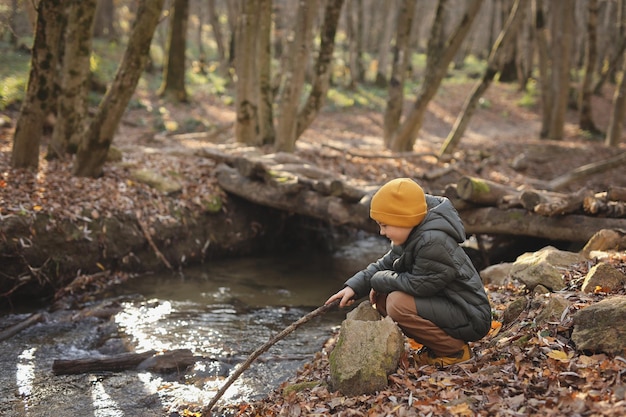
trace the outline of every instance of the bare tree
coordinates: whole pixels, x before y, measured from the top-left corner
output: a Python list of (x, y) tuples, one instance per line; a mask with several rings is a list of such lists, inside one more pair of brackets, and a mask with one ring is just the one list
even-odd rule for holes
[(235, 126), (235, 135), (238, 142), (250, 145), (260, 145), (260, 140), (258, 126), (258, 86), (256, 61), (257, 53), (257, 38), (259, 34), (258, 15), (259, 11), (259, 0), (243, 0), (240, 4), (240, 10), (236, 33), (236, 39), (235, 66), (237, 78), (236, 87), (236, 110), (237, 116)]
[(427, 63), (424, 77), (417, 98), (403, 123), (396, 127), (389, 126), (390, 137), (387, 141), (391, 150), (396, 151), (411, 151), (414, 145), (416, 137), (421, 129), (427, 106), (436, 93), (447, 71), (448, 66), (451, 62), (470, 29), (473, 22), (484, 0), (470, 0), (458, 24), (453, 30), (450, 36), (442, 44), (440, 36), (442, 28), (447, 0), (439, 0), (434, 22), (431, 29), (427, 53)]
[(274, 124), (274, 113), (273, 109), (274, 95), (272, 84), (272, 77), (271, 66), (272, 62), (271, 45), (272, 9), (272, 0), (260, 0), (259, 9), (259, 25), (258, 29), (259, 33), (257, 41), (257, 57), (259, 98), (258, 99), (258, 118), (260, 142), (264, 144), (274, 144), (276, 135)]
[(397, 26), (396, 41), (393, 50), (393, 62), (391, 75), (388, 90), (388, 97), (384, 117), (384, 140), (387, 147), (392, 136), (393, 129), (397, 126), (401, 116), (404, 99), (404, 84), (410, 59), (409, 43), (416, 2), (415, 0), (401, 0), (397, 14)]
[(624, 114), (626, 110), (626, 58), (623, 61), (623, 70), (613, 97), (613, 105), (611, 111), (610, 119), (605, 140), (605, 144), (608, 146), (617, 147), (621, 139), (623, 131)]
[(125, 53), (117, 71), (114, 81), (106, 93), (79, 147), (73, 169), (74, 175), (81, 176), (97, 177), (101, 175), (108, 151), (122, 116), (134, 91), (148, 59), (150, 46), (154, 32), (159, 20), (164, 0), (140, 0), (135, 21), (130, 35)]
[(99, 38), (115, 39), (118, 35), (115, 26), (115, 9), (114, 0), (97, 0), (97, 6), (95, 14), (95, 18), (93, 32), (93, 36)]
[(306, 102), (300, 111), (298, 112), (296, 134), (296, 140), (312, 124), (323, 104), (330, 85), (330, 81), (332, 69), (332, 63), (335, 41), (335, 37), (344, 0), (327, 0), (323, 21), (320, 34), (321, 38), (318, 56), (314, 66), (313, 77), (311, 84), (311, 89)]
[(595, 74), (595, 66), (597, 58), (597, 28), (599, 5), (598, 0), (588, 0), (587, 37), (586, 42), (584, 64), (584, 74), (579, 93), (579, 125), (582, 130), (593, 132), (598, 132), (593, 120), (591, 98), (593, 93), (592, 88), (593, 75)]
[(225, 44), (221, 26), (219, 20), (219, 18), (215, 3), (215, 0), (208, 0), (207, 5), (208, 15), (214, 39), (216, 43), (219, 61), (221, 67), (225, 68), (227, 67), (226, 56)]
[(317, 0), (299, 0), (294, 32), (293, 40), (289, 47), (287, 66), (283, 70), (284, 79), (280, 101), (280, 109), (279, 122), (277, 128), (276, 149), (280, 151), (291, 152), (295, 149), (295, 143), (297, 131), (297, 116), (301, 94), (304, 88), (306, 70), (309, 54), (314, 19), (317, 13)]
[(551, 58), (550, 88), (549, 92), (552, 97), (551, 101), (552, 107), (548, 108), (543, 108), (543, 111), (549, 113), (549, 122), (546, 130), (548, 138), (555, 140), (563, 139), (565, 120), (565, 116), (568, 104), (570, 83), (570, 67), (572, 43), (572, 31), (574, 20), (574, 7), (566, 2), (554, 2), (550, 5), (554, 8), (551, 14), (553, 21), (551, 33), (553, 41), (551, 51)]
[(346, 9), (346, 29), (349, 46), (349, 79), (348, 88), (354, 89), (358, 83), (364, 82), (365, 77), (365, 73), (363, 61), (363, 29), (364, 25), (363, 4), (363, 0), (348, 0)]
[(69, 13), (67, 29), (64, 40), (64, 50), (60, 75), (60, 93), (58, 98), (57, 115), (56, 122), (48, 148), (47, 158), (63, 158), (66, 152), (75, 153), (82, 137), (88, 116), (88, 97), (90, 77), (90, 59), (92, 44), (92, 28), (96, 11), (97, 0), (72, 0), (69, 5)]
[(487, 60), (487, 68), (480, 82), (475, 86), (467, 100), (461, 113), (457, 119), (453, 128), (440, 150), (439, 154), (442, 155), (451, 153), (460, 141), (478, 104), (480, 98), (490, 86), (498, 71), (499, 58), (506, 45), (516, 34), (523, 19), (525, 12), (529, 5), (530, 0), (515, 0), (514, 4), (507, 20), (491, 50), (491, 52)]
[(48, 0), (39, 2), (34, 42), (32, 50), (31, 66), (27, 89), (15, 130), (11, 159), (11, 163), (14, 168), (27, 168), (35, 170), (38, 168), (40, 144), (43, 132), (43, 121), (48, 112), (55, 109), (58, 92), (58, 73), (60, 54), (60, 41), (65, 29), (67, 18), (66, 3), (60, 0)]
[(387, 1), (385, 9), (386, 13), (384, 20), (383, 33), (379, 40), (377, 59), (377, 69), (375, 82), (378, 87), (386, 87), (388, 83), (389, 61), (391, 46), (393, 40), (394, 30), (397, 16), (398, 4), (398, 0)]
[(169, 35), (167, 45), (167, 58), (164, 64), (162, 84), (158, 92), (159, 96), (175, 100), (179, 102), (187, 102), (188, 97), (185, 85), (186, 59), (186, 49), (187, 29), (189, 9), (189, 0), (174, 0), (171, 7), (170, 17), (171, 15)]
[(549, 55), (548, 32), (544, 10), (543, 0), (533, 0), (532, 5), (533, 20), (535, 29), (535, 38), (537, 46), (540, 91), (542, 108), (542, 118), (540, 134), (541, 139), (547, 137), (547, 130), (550, 120), (550, 114), (546, 109), (552, 108), (552, 101), (553, 97), (549, 93), (550, 89), (549, 74)]

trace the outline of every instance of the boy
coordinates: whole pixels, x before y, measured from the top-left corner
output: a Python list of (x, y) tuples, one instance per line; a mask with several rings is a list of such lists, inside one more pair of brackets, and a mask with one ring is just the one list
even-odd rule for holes
[(461, 219), (451, 203), (447, 198), (424, 194), (422, 188), (414, 181), (408, 178), (397, 178), (383, 185), (372, 197), (369, 216), (378, 223), (381, 235), (386, 236), (392, 243), (391, 249), (381, 258), (347, 280), (344, 288), (329, 298), (325, 304), (340, 299), (340, 307), (349, 306), (357, 299), (369, 294), (370, 301), (383, 316), (389, 315), (407, 336), (424, 345), (414, 356), (418, 366), (429, 364), (441, 367), (467, 361), (472, 357), (468, 342), (479, 340), (487, 334), (491, 325), (491, 307), (480, 277), (467, 255), (459, 245), (466, 238)]

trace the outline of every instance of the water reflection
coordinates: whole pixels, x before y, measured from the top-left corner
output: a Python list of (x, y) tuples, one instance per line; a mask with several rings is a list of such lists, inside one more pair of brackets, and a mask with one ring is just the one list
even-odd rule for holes
[[(185, 270), (183, 275), (164, 274), (143, 276), (126, 282), (105, 300), (95, 302), (122, 308), (111, 318), (71, 311), (46, 312), (46, 319), (3, 342), (0, 352), (0, 415), (74, 415), (78, 413), (97, 416), (133, 415), (138, 417), (160, 415), (162, 409), (171, 410), (182, 404), (206, 404), (211, 400), (233, 368), (274, 335), (321, 304), (340, 287), (346, 278), (383, 253), (387, 247), (386, 240), (363, 240), (331, 254), (306, 253), (274, 258), (217, 261)], [(306, 324), (275, 345), (239, 377), (219, 403), (253, 399), (262, 396), (291, 376), (320, 349), (336, 325), (345, 317), (345, 311), (330, 312)], [(189, 349), (197, 356), (202, 357), (190, 371), (165, 374), (144, 371), (96, 372), (74, 375), (53, 375), (52, 362), (57, 359), (97, 358), (132, 350), (139, 352), (153, 350)], [(8, 325), (24, 320), (22, 315), (3, 317)]]

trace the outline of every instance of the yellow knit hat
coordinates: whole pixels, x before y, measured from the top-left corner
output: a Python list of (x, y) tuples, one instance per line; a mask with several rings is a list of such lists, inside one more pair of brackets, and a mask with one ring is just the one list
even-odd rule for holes
[(370, 209), (370, 217), (376, 221), (382, 224), (399, 227), (413, 227), (421, 223), (427, 212), (427, 206), (423, 189), (414, 181), (409, 178), (399, 178), (390, 181), (381, 187), (372, 197)]

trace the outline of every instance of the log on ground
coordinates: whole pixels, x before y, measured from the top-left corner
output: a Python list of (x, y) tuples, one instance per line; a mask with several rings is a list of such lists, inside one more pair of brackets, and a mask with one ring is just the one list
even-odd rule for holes
[(493, 207), (486, 207), (482, 208), (471, 209), (460, 212), (467, 234), (504, 234), (535, 237), (548, 239), (582, 243), (586, 242), (598, 231), (604, 229), (624, 229), (624, 219), (601, 218), (581, 215), (570, 215), (558, 217), (549, 217), (532, 214), (523, 209), (510, 209), (504, 210)]
[(350, 203), (341, 198), (332, 196), (322, 195), (312, 190), (300, 189), (295, 192), (293, 188), (288, 186), (282, 187), (276, 183), (268, 184), (262, 181), (256, 181), (240, 175), (238, 171), (225, 165), (220, 165), (216, 172), (219, 185), (225, 190), (254, 203), (327, 221), (331, 224), (351, 226), (371, 232), (377, 232), (377, 226), (369, 217), (369, 205), (364, 202)]
[(54, 360), (52, 368), (53, 372), (57, 375), (77, 374), (90, 372), (105, 371), (119, 371), (133, 369), (137, 367), (140, 363), (154, 355), (157, 351), (152, 350), (140, 353), (128, 353), (102, 358), (86, 358), (66, 360)]
[(160, 353), (153, 350), (140, 353), (131, 352), (107, 357), (87, 358), (63, 360), (54, 360), (52, 368), (53, 372), (57, 375), (76, 374), (92, 372), (111, 371), (119, 371), (135, 369), (145, 369), (157, 372), (166, 372), (174, 370), (183, 370), (194, 363), (202, 357), (195, 357), (189, 349), (177, 349)]
[(478, 204), (489, 206), (497, 206), (501, 205), (506, 201), (515, 200), (519, 192), (515, 189), (511, 187), (491, 181), (479, 178), (464, 176), (457, 183), (457, 192), (459, 197), (463, 200)]

